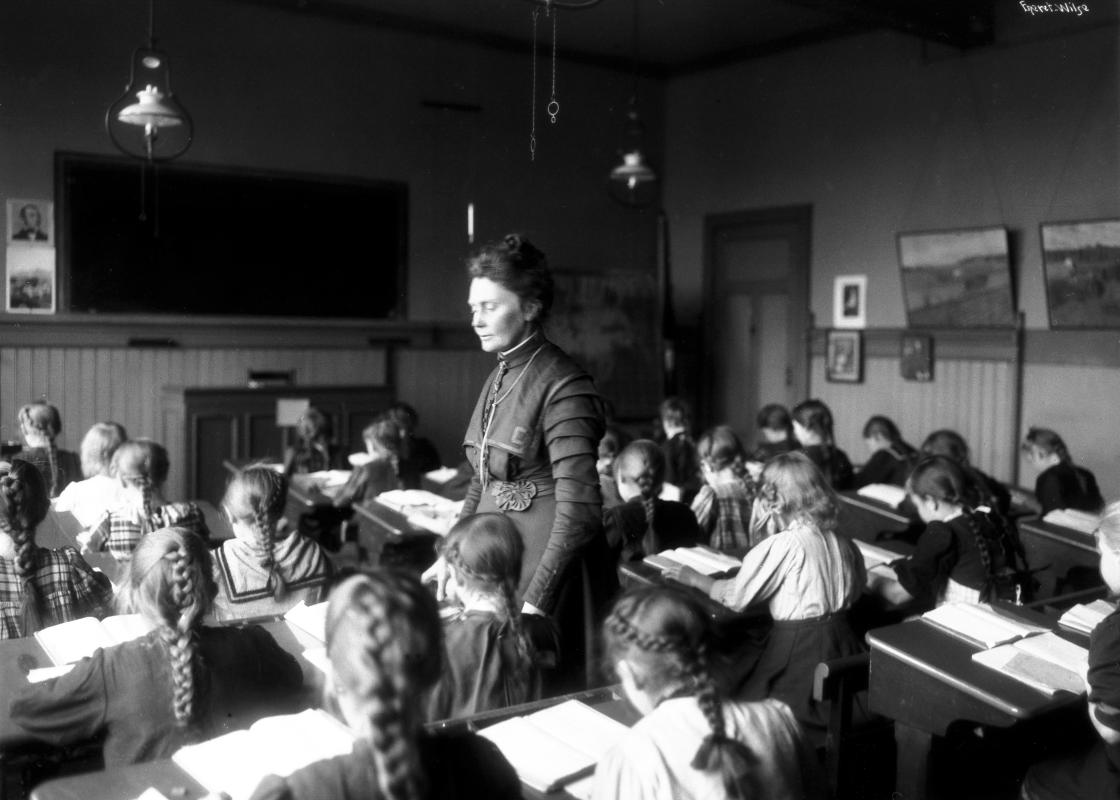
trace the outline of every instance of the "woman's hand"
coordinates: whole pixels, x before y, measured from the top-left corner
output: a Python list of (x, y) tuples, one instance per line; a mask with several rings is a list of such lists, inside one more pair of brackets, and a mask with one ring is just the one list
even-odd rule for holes
[(437, 602), (442, 602), (447, 599), (447, 584), (449, 576), (449, 565), (442, 555), (421, 575), (421, 582), (425, 584), (433, 582), (436, 584), (435, 595)]

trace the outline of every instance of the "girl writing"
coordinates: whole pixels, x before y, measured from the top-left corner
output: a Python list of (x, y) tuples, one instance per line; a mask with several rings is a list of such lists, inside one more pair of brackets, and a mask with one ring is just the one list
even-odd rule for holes
[(146, 535), (135, 550), (119, 601), (123, 612), (140, 614), (154, 628), (143, 637), (94, 652), (63, 676), (23, 688), (11, 702), (11, 718), (37, 737), (60, 746), (101, 736), (106, 768), (170, 757), (182, 745), (222, 733), (222, 723), (234, 714), (252, 718), (273, 712), (302, 685), (302, 672), (294, 657), (281, 649), (268, 633), (259, 627), (213, 628), (201, 625), (214, 593), (208, 551), (200, 538), (185, 529), (167, 528)]
[(365, 459), (358, 459), (348, 481), (334, 499), (335, 506), (346, 506), (367, 502), (383, 492), (402, 488), (400, 473), (402, 438), (404, 434), (398, 423), (387, 414), (382, 414), (362, 432), (367, 450)]
[(600, 762), (595, 772), (593, 796), (597, 800), (620, 798), (651, 800), (714, 797), (744, 799), (823, 798), (814, 755), (787, 704), (771, 699), (756, 702), (730, 701), (717, 692), (708, 669), (709, 621), (695, 601), (677, 589), (647, 586), (629, 592), (618, 599), (604, 625), (605, 650), (629, 702), (644, 716)]
[(1095, 513), (1099, 511), (1104, 503), (1094, 475), (1088, 470), (1073, 464), (1067, 447), (1062, 439), (1055, 431), (1045, 428), (1031, 427), (1021, 445), (1026, 461), (1038, 474), (1035, 486), (1036, 500), (1043, 515), (1054, 509), (1075, 509)]
[(851, 463), (846, 453), (834, 445), (833, 419), (829, 406), (817, 399), (809, 399), (796, 406), (792, 412), (794, 433), (804, 452), (821, 471), (833, 489), (839, 491), (851, 489), (853, 482), (853, 471)]
[(751, 536), (751, 511), (754, 498), (752, 481), (746, 474), (743, 449), (738, 438), (728, 426), (718, 426), (708, 431), (701, 437), (697, 448), (705, 484), (692, 502), (691, 509), (708, 544), (715, 549), (727, 552), (743, 551), (755, 545), (758, 539)]
[(112, 475), (112, 459), (116, 449), (128, 438), (124, 428), (116, 422), (100, 422), (92, 426), (83, 438), (80, 449), (81, 467), (84, 480), (71, 482), (59, 495), (54, 504), (56, 511), (70, 511), (82, 525), (88, 527), (96, 523), (105, 512), (120, 502), (120, 484)]
[[(996, 599), (1030, 599), (1021, 595), (1027, 591), (1025, 561), (1018, 539), (1005, 519), (999, 513), (980, 510), (981, 494), (976, 484), (962, 466), (948, 457), (933, 456), (922, 459), (912, 472), (906, 486), (909, 498), (926, 526), (920, 535), (914, 555), (891, 564), (891, 568), (877, 567), (876, 574), (892, 568), (903, 591), (887, 597), (896, 603), (916, 599), (924, 608), (949, 602), (978, 602)], [(891, 585), (873, 579), (872, 587)]]
[(871, 484), (886, 484), (904, 486), (910, 471), (917, 460), (917, 451), (903, 439), (898, 428), (892, 420), (884, 416), (876, 415), (868, 419), (863, 430), (863, 438), (870, 456), (868, 460), (854, 478), (854, 486), (858, 488)]
[(688, 404), (680, 398), (675, 396), (664, 399), (659, 407), (661, 427), (664, 438), (661, 446), (665, 456), (666, 466), (666, 482), (680, 489), (680, 501), (689, 504), (702, 486), (699, 458), (691, 432), (691, 416)]
[(441, 550), (450, 570), (447, 591), (450, 600), (462, 605), (458, 612), (443, 621), (447, 659), (444, 674), (432, 694), (428, 709), (429, 720), (457, 717), (540, 698), (540, 680), (526, 628), (543, 632), (551, 626), (542, 616), (521, 614), (516, 595), (522, 565), (523, 545), (517, 530), (506, 516), (496, 513), (482, 513), (463, 519), (454, 526), (443, 543)]
[(283, 516), (287, 498), (287, 481), (276, 470), (263, 466), (249, 466), (236, 475), (227, 488), (223, 505), (236, 537), (226, 541), (214, 553), (214, 578), (219, 590), (213, 604), (215, 613), (219, 620), (254, 618), (282, 614), (301, 601), (311, 604), (325, 599), (328, 581), (333, 571), (330, 561), (317, 543), (302, 536), (295, 530), (288, 531)]
[(269, 775), (256, 789), (252, 800), (357, 800), (364, 797), (392, 800), (448, 799), (483, 797), (503, 800), (522, 797), (519, 778), (492, 743), (472, 733), (433, 736), (422, 731), (423, 694), (439, 679), (443, 651), (439, 616), (433, 595), (409, 574), (382, 569), (374, 573), (350, 576), (333, 590), (327, 615), (328, 684), (345, 721), (361, 736), (352, 753), (309, 765), (285, 778)]
[[(1026, 800), (1091, 800), (1120, 797), (1120, 667), (1120, 611), (1115, 611), (1097, 625), (1090, 637), (1086, 687), (1088, 691), (1088, 717), (1097, 736), (1088, 751), (1042, 763), (1033, 767), (1027, 773), (1020, 796)], [(1120, 502), (1113, 502), (1105, 508), (1095, 535), (1100, 556), (1100, 573), (1113, 597), (1120, 592)]]
[(155, 530), (172, 526), (185, 528), (205, 539), (209, 534), (202, 512), (193, 502), (168, 503), (161, 492), (169, 471), (169, 461), (166, 449), (147, 438), (123, 442), (114, 454), (111, 468), (121, 487), (122, 499), (115, 507), (105, 512), (93, 528), (78, 535), (83, 552), (107, 551), (119, 562), (127, 561), (143, 536)]
[(642, 439), (631, 443), (624, 448), (614, 464), (619, 495), (623, 503), (603, 511), (607, 541), (613, 554), (621, 561), (637, 561), (648, 555), (678, 547), (694, 545), (701, 540), (701, 531), (691, 510), (685, 504), (659, 499), (664, 480), (665, 460), (660, 448), (652, 440)]
[(665, 573), (685, 584), (695, 586), (732, 609), (741, 610), (758, 603), (766, 603), (775, 623), (756, 664), (741, 682), (737, 695), (749, 699), (775, 698), (786, 702), (802, 724), (819, 728), (827, 723), (827, 710), (812, 699), (813, 672), (819, 662), (863, 651), (862, 645), (848, 624), (847, 611), (861, 595), (865, 581), (864, 562), (853, 542), (835, 533), (839, 502), (822, 473), (804, 454), (796, 452), (776, 456), (763, 468), (755, 508), (767, 528), (776, 532), (748, 551), (736, 577), (717, 581), (687, 567), (673, 567)]
[(54, 498), (72, 481), (77, 480), (81, 473), (78, 457), (73, 452), (56, 448), (56, 440), (62, 429), (61, 417), (57, 408), (41, 400), (22, 406), (18, 415), (21, 432), (26, 445), (15, 458), (31, 463), (43, 474), (49, 497)]
[(18, 638), (31, 635), (42, 628), (86, 616), (103, 616), (111, 605), (113, 589), (107, 577), (91, 569), (73, 547), (54, 550), (37, 546), (35, 540), (36, 529), (46, 516), (50, 507), (42, 474), (30, 463), (18, 461), (0, 467), (0, 639)]

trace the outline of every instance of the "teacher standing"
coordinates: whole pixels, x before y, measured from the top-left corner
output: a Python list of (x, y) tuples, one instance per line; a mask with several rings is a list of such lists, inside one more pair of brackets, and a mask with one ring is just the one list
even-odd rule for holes
[(553, 280), (544, 254), (529, 242), (511, 234), (498, 243), (484, 247), (468, 261), (470, 321), (484, 352), (497, 354), (498, 362), (482, 390), (464, 437), (464, 452), (474, 471), (462, 515), (492, 511), (504, 512), (517, 527), (525, 546), (519, 593), (523, 600), (523, 613), (545, 614), (556, 620), (561, 640), (561, 664), (573, 679), (586, 669), (599, 612), (617, 585), (602, 529), (602, 507), (596, 463), (598, 443), (605, 430), (603, 404), (590, 376), (543, 334), (542, 325), (553, 303)]

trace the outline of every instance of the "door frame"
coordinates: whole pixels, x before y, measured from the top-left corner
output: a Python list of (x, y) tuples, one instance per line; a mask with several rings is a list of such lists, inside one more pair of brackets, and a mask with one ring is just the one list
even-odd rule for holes
[[(793, 267), (786, 283), (789, 298), (787, 327), (789, 363), (788, 370), (788, 389), (791, 397), (805, 399), (808, 395), (812, 316), (809, 305), (811, 257), (812, 205), (795, 205), (705, 215), (703, 241), (703, 289), (701, 318), (702, 330), (702, 386), (699, 406), (706, 426), (723, 421), (713, 420), (716, 380), (714, 355), (719, 339), (713, 328), (717, 282), (716, 258), (718, 237), (729, 230), (778, 225), (791, 225), (794, 233), (790, 240), (790, 262)], [(739, 433), (754, 436), (754, 430)]]

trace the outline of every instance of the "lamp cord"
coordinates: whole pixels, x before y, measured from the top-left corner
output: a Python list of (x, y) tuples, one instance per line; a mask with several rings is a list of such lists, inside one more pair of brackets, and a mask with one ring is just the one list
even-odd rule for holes
[(557, 55), (557, 31), (558, 9), (548, 9), (552, 16), (552, 51), (551, 74), (551, 94), (550, 101), (547, 108), (551, 123), (555, 124), (560, 107), (556, 97)]
[(535, 128), (535, 104), (537, 80), (537, 32), (539, 13), (538, 8), (534, 7), (531, 13), (532, 25), (531, 84), (531, 120), (529, 145), (531, 162), (535, 160), (536, 145)]
[(156, 42), (154, 32), (155, 28), (154, 21), (154, 10), (155, 0), (149, 0), (149, 21), (148, 32), (149, 48), (154, 50)]

